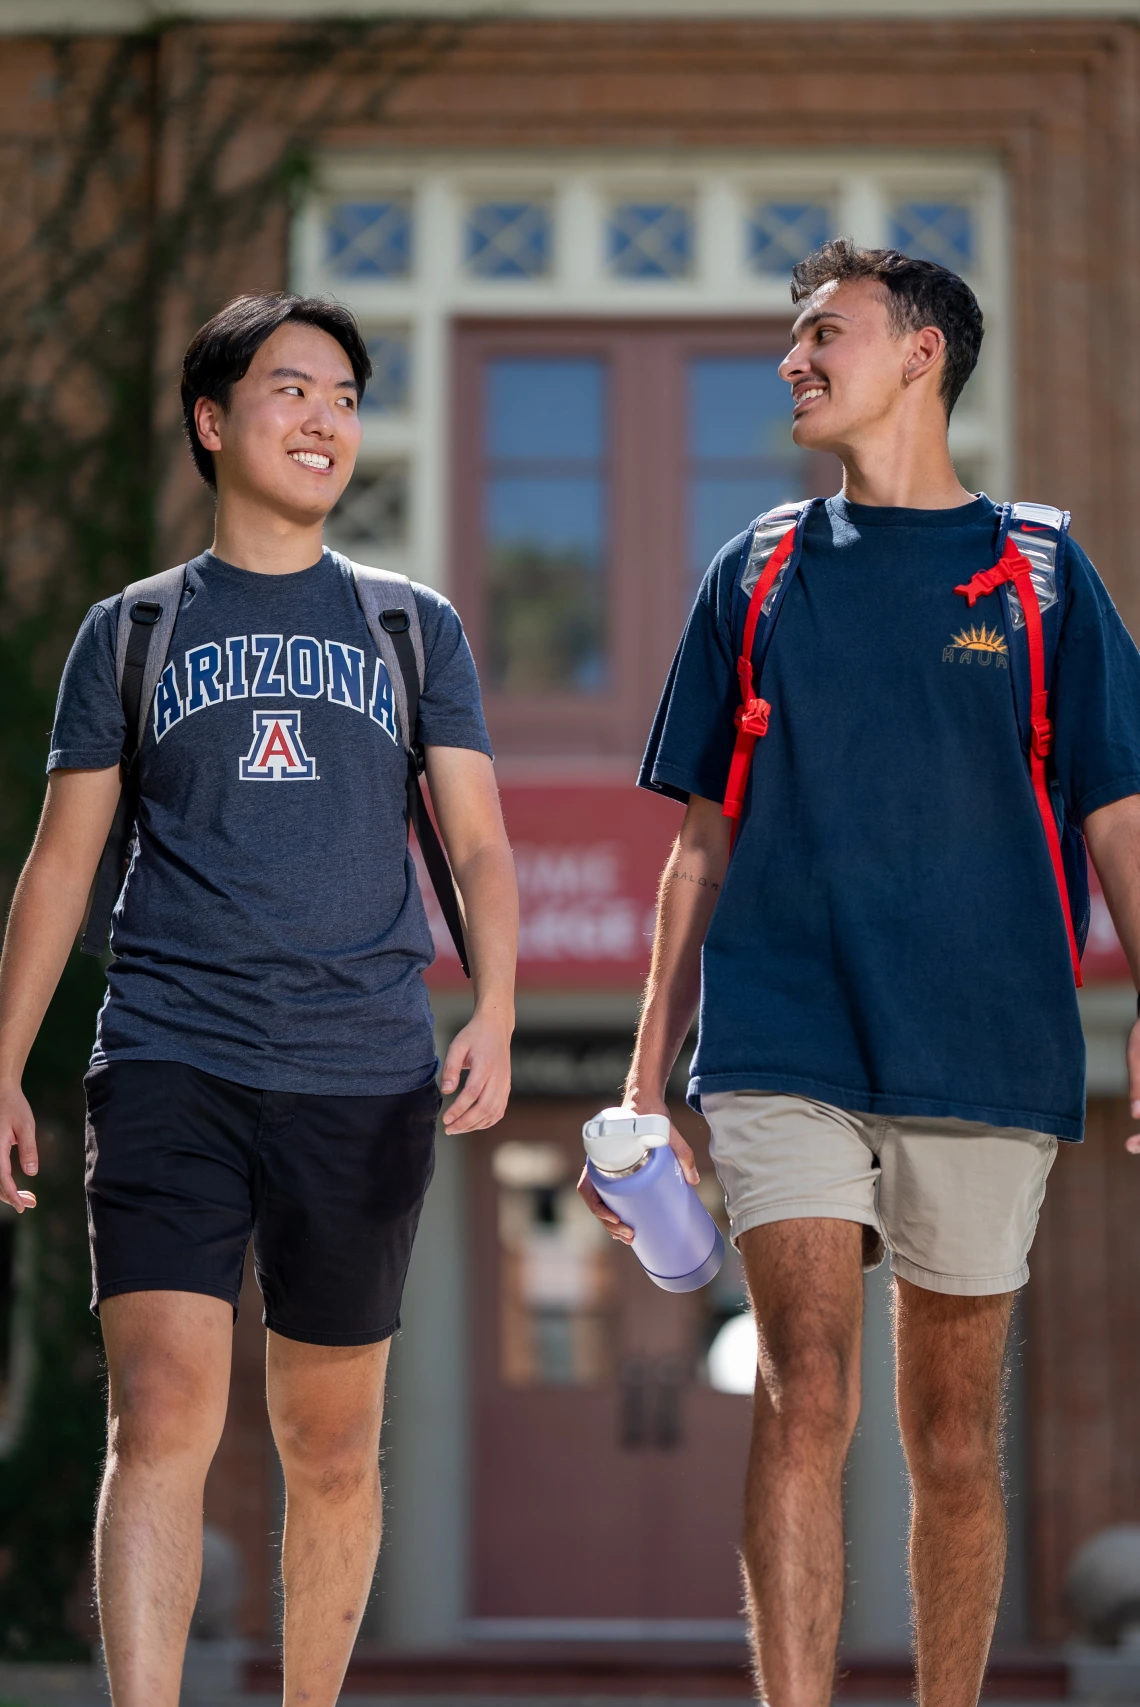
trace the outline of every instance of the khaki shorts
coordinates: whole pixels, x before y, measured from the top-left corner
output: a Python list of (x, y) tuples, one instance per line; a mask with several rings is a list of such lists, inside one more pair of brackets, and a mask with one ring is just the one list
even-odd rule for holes
[(700, 1102), (711, 1131), (711, 1155), (727, 1200), (733, 1240), (755, 1227), (784, 1220), (817, 1217), (841, 1219), (863, 1224), (865, 1268), (876, 1268), (889, 1248), (892, 1271), (922, 1288), (953, 1295), (989, 1295), (1020, 1289), (1028, 1278), (1027, 1260), (1058, 1139), (1035, 1131), (943, 1118), (878, 1116), (849, 1111), (800, 1096), (748, 1091), (707, 1093)]

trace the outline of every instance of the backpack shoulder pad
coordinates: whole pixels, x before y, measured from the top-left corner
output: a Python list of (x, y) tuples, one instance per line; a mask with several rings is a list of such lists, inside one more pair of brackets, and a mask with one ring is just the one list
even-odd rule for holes
[[(1043, 614), (1058, 604), (1061, 594), (1058, 583), (1059, 553), (1070, 523), (1070, 513), (1047, 505), (1018, 501), (1011, 506), (1008, 536), (1030, 564), (1032, 582)], [(1013, 629), (1024, 627), (1024, 615), (1015, 589), (1011, 587), (1007, 591)]]
[(411, 581), (405, 576), (373, 566), (363, 565), (333, 554), (351, 575), (356, 595), (373, 641), (386, 667), (395, 699), (399, 728), (404, 738), (405, 749), (410, 750), (408, 693), (393, 637), (381, 621), (381, 614), (395, 610), (403, 610), (408, 616), (408, 631), (416, 661), (416, 670), (421, 691), (425, 680), (425, 661), (419, 613)]
[(784, 503), (764, 513), (756, 519), (752, 525), (748, 556), (740, 584), (740, 592), (749, 598), (778, 543), (790, 529), (796, 525), (812, 500), (806, 499)]
[(171, 639), (185, 588), (185, 563), (129, 584), (121, 596), (116, 639), (116, 685), (121, 698), (128, 650), (132, 629), (131, 612), (139, 602), (157, 604), (160, 608), (159, 618), (151, 625), (151, 636), (143, 672), (139, 704), (137, 742), (140, 747), (159, 680), (165, 667)]

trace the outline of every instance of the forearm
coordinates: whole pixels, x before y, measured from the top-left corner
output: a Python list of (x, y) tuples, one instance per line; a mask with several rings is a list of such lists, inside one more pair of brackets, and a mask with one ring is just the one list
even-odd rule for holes
[(30, 857), (18, 883), (8, 921), (0, 965), (0, 1082), (18, 1082), (82, 921), (91, 880), (37, 846)]
[(515, 870), (509, 846), (504, 839), (477, 848), (455, 868), (455, 877), (463, 903), (467, 941), (476, 1011), (501, 1015), (507, 1024), (513, 1026), (515, 969), (518, 937), (518, 900)]
[(1140, 796), (1131, 796), (1091, 813), (1084, 826), (1088, 846), (1118, 936), (1127, 958), (1134, 984), (1140, 989)]
[(627, 1101), (658, 1103), (663, 1099), (668, 1078), (690, 1027), (700, 996), (701, 950), (720, 891), (728, 860), (728, 828), (710, 820), (707, 803), (699, 803), (695, 826), (688, 820), (666, 863), (660, 885), (652, 958), (626, 1091)]

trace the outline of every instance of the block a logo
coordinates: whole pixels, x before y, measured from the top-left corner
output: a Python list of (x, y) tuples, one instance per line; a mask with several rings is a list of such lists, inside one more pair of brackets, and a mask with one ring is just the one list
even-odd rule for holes
[(254, 737), (249, 753), (239, 761), (240, 780), (318, 780), (313, 759), (307, 755), (301, 740), (301, 714), (298, 709), (277, 712), (261, 710), (253, 712)]

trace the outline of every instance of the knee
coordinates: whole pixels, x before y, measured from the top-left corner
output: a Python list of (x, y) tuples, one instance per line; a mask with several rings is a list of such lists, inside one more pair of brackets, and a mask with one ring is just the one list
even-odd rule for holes
[(948, 1405), (917, 1413), (900, 1406), (900, 1418), (909, 1469), (916, 1490), (952, 1494), (958, 1491), (968, 1491), (997, 1477), (999, 1462), (999, 1418), (983, 1412)]
[(351, 1500), (365, 1485), (379, 1481), (379, 1455), (378, 1428), (372, 1416), (328, 1417), (294, 1412), (274, 1419), (274, 1434), (288, 1488), (296, 1492), (303, 1488), (335, 1503)]
[(774, 1351), (762, 1347), (760, 1373), (768, 1402), (756, 1410), (777, 1433), (786, 1452), (819, 1458), (820, 1454), (845, 1456), (857, 1421), (860, 1401), (860, 1383), (858, 1363), (844, 1343), (828, 1338), (813, 1338), (784, 1344)]
[(200, 1458), (207, 1464), (216, 1448), (224, 1422), (225, 1408), (203, 1394), (208, 1387), (201, 1370), (167, 1358), (159, 1364), (149, 1361), (116, 1372), (111, 1391), (108, 1419), (108, 1456), (122, 1465), (151, 1465), (177, 1458)]

